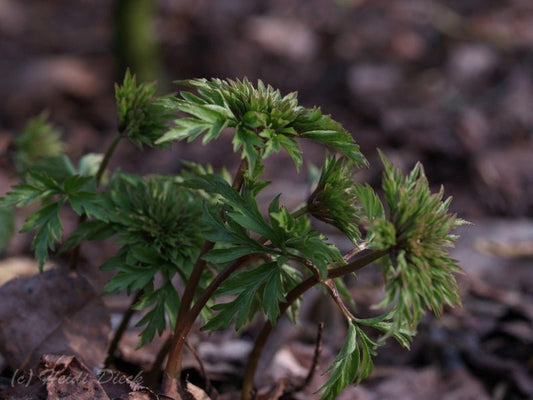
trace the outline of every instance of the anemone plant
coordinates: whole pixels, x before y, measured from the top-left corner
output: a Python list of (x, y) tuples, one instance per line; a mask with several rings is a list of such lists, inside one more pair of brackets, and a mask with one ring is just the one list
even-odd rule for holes
[[(253, 397), (253, 377), (265, 342), (279, 319), (287, 314), (296, 322), (299, 301), (309, 288), (322, 286), (324, 296), (331, 297), (346, 321), (346, 341), (327, 372), (330, 379), (318, 390), (322, 399), (335, 399), (350, 383), (357, 383), (372, 374), (372, 356), (389, 337), (408, 347), (423, 313), (429, 310), (438, 315), (445, 305), (457, 305), (460, 301), (454, 275), (461, 270), (446, 250), (458, 239), (451, 231), (465, 222), (448, 211), (450, 199), (445, 200), (442, 191), (432, 194), (420, 163), (406, 177), (380, 153), (383, 165), (383, 201), (369, 185), (354, 182), (354, 173), (368, 164), (350, 133), (319, 109), (299, 106), (296, 93), (285, 95), (267, 85), (244, 80), (196, 79), (179, 83), (190, 89), (175, 95), (156, 97), (154, 84), (139, 84), (128, 72), (122, 85), (116, 85), (119, 132), (104, 155), (82, 158), (77, 169), (63, 153), (55, 132), (41, 120), (29, 126), (20, 143), (31, 149), (32, 137), (45, 138), (50, 155), (66, 160), (60, 173), (33, 169), (29, 155), (18, 163), (24, 166), (23, 181), (1, 201), (5, 204), (21, 206), (36, 202), (41, 205), (27, 220), (22, 230), (36, 230), (33, 245), (40, 266), (63, 240), (60, 210), (68, 204), (80, 217), (79, 227), (63, 242), (62, 251), (78, 249), (83, 242), (114, 238), (120, 249), (101, 268), (115, 272), (105, 291), (136, 293), (132, 309), (142, 313), (140, 347), (168, 329), (174, 331), (168, 350), (161, 391), (172, 397), (186, 399), (186, 390), (180, 381), (182, 352), (193, 324), (200, 318), (205, 330), (243, 328), (263, 314), (265, 321), (251, 352), (243, 381), (242, 400)], [(117, 144), (125, 137), (140, 147), (167, 147), (171, 142), (201, 140), (205, 145), (219, 138), (223, 130), (232, 136), (233, 148), (242, 161), (233, 176), (210, 167), (185, 163), (181, 174), (139, 176), (106, 169)], [(300, 140), (312, 140), (327, 147), (320, 176), (306, 203), (296, 210), (287, 209), (281, 193), (271, 198), (262, 213), (256, 198), (269, 183), (261, 180), (265, 160), (273, 153), (284, 150), (299, 170), (304, 161)], [(372, 318), (359, 318), (342, 278), (374, 262), (380, 263), (386, 293)], [(318, 228), (315, 219), (336, 227), (354, 246), (345, 254)], [(120, 328), (109, 351), (111, 357), (121, 333)]]

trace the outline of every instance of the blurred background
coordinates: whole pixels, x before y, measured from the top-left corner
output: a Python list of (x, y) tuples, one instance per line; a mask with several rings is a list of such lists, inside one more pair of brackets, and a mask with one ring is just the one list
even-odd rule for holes
[[(395, 353), (384, 365), (409, 365), (409, 369), (381, 370), (382, 375), (356, 391), (360, 399), (386, 398), (386, 382), (394, 387), (395, 398), (433, 398), (437, 390), (454, 398), (533, 398), (533, 2), (529, 0), (271, 0), (77, 0), (0, 0), (0, 195), (15, 183), (12, 155), (13, 142), (29, 118), (47, 110), (51, 121), (60, 129), (74, 161), (87, 152), (102, 152), (116, 130), (113, 82), (121, 81), (126, 65), (143, 80), (158, 80), (161, 94), (177, 90), (173, 80), (202, 77), (261, 79), (284, 92), (298, 91), (300, 102), (307, 106), (318, 105), (351, 132), (372, 165), (359, 176), (377, 187), (381, 178), (376, 148), (381, 148), (398, 165), (406, 170), (421, 160), (431, 183), (455, 198), (451, 209), (476, 224), (461, 231), (463, 238), (455, 252), (467, 274), (461, 280), (465, 306), (439, 321), (428, 321), (412, 353)], [(215, 145), (176, 144), (171, 151), (142, 151), (122, 143), (113, 163), (130, 172), (177, 172), (182, 158), (231, 168), (236, 166), (228, 137)], [(307, 173), (296, 174), (282, 153), (267, 171), (268, 178), (282, 181), (273, 191), (282, 191), (296, 202), (305, 198)], [(4, 254), (10, 256), (29, 253), (29, 239), (12, 239)], [(324, 151), (311, 146), (304, 148), (310, 160), (320, 166)], [(442, 385), (442, 371), (462, 373)], [(412, 382), (428, 382), (420, 387)]]

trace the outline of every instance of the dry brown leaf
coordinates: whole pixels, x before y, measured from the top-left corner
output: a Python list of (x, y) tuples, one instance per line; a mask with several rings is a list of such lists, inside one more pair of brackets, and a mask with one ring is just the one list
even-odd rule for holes
[(186, 388), (188, 392), (191, 396), (191, 400), (211, 400), (211, 399), (204, 390), (200, 388), (189, 382), (187, 382), (187, 384)]
[(0, 296), (3, 300), (0, 306), (0, 350), (10, 367), (14, 369), (30, 368), (36, 365), (42, 354), (64, 354), (77, 355), (88, 367), (100, 366), (105, 359), (110, 328), (108, 313), (101, 299), (83, 277), (73, 272), (58, 270), (52, 270), (31, 277), (12, 280), (0, 287)]
[(45, 384), (47, 392), (47, 399), (65, 399), (88, 400), (110, 400), (97, 378), (87, 367), (74, 356), (59, 356), (47, 354), (43, 356), (39, 368), (39, 379)]

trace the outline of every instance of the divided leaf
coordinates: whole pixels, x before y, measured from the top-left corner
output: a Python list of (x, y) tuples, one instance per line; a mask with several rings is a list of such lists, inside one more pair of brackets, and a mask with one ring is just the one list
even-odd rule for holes
[(328, 380), (319, 390), (323, 392), (321, 400), (333, 400), (349, 385), (353, 383), (357, 384), (370, 375), (373, 369), (372, 357), (378, 345), (374, 342), (354, 323), (350, 322), (345, 342), (342, 348), (332, 364), (328, 368), (327, 372), (332, 372)]
[(322, 113), (317, 107), (309, 109), (298, 105), (296, 92), (284, 96), (277, 90), (259, 80), (255, 88), (246, 78), (242, 80), (198, 79), (178, 82), (194, 89), (196, 93), (180, 92), (181, 98), (170, 98), (161, 103), (170, 110), (184, 113), (193, 118), (176, 119), (175, 124), (156, 143), (165, 143), (172, 140), (185, 140), (190, 141), (207, 132), (203, 139), (203, 145), (217, 138), (225, 127), (234, 128), (235, 132), (233, 139), (234, 151), (241, 150), (243, 157), (249, 162), (249, 177), (257, 177), (263, 169), (262, 162), (267, 156), (283, 148), (288, 152), (298, 170), (302, 164), (301, 149), (295, 138), (306, 138), (320, 142), (343, 154), (355, 165), (364, 167), (367, 163), (352, 137), (341, 125)]

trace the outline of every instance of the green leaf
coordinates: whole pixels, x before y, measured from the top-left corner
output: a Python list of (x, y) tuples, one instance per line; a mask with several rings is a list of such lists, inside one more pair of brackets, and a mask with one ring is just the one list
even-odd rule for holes
[(155, 97), (156, 87), (155, 83), (143, 83), (137, 84), (136, 77), (127, 70), (122, 85), (115, 84), (115, 96), (118, 110), (119, 128), (120, 133), (128, 138), (136, 145), (141, 148), (145, 145), (155, 147), (159, 144), (155, 141), (160, 138), (166, 130), (169, 122), (174, 116), (172, 110), (165, 106), (169, 96), (159, 98)]
[[(257, 204), (251, 192), (245, 189), (242, 196), (234, 189), (222, 178), (217, 175), (206, 175), (184, 182), (189, 187), (195, 189), (201, 189), (211, 193), (220, 195), (220, 201), (226, 205), (231, 207), (233, 210), (226, 213), (227, 218), (237, 223), (245, 229), (249, 229), (259, 234), (268, 239), (272, 239), (274, 233), (259, 211)], [(220, 232), (227, 229), (219, 224)]]
[(79, 225), (63, 244), (60, 250), (60, 254), (78, 245), (87, 240), (92, 241), (100, 241), (108, 238), (116, 233), (112, 225), (102, 221), (97, 220), (87, 221)]
[(290, 137), (285, 136), (281, 135), (278, 135), (277, 139), (280, 144), (287, 152), (292, 159), (298, 171), (300, 169), (303, 162), (302, 155), (302, 151), (300, 146), (296, 140)]
[[(104, 289), (104, 293), (114, 293), (122, 291), (134, 292), (145, 288), (152, 283), (153, 278), (158, 271), (157, 266), (150, 267), (127, 264), (119, 258), (112, 261), (113, 269), (117, 269), (117, 272), (106, 285)], [(109, 269), (109, 263), (108, 266), (103, 266), (104, 269)]]
[(319, 390), (323, 392), (321, 399), (326, 400), (334, 400), (349, 384), (353, 383), (357, 384), (371, 374), (373, 368), (372, 355), (374, 355), (377, 344), (368, 338), (368, 336), (357, 326), (352, 323), (349, 326), (347, 336), (344, 344), (334, 361), (327, 370), (331, 375), (328, 380)]
[(140, 348), (152, 341), (156, 333), (160, 335), (164, 332), (166, 327), (165, 312), (165, 302), (159, 299), (158, 300), (154, 307), (148, 312), (145, 315), (137, 324), (137, 326), (141, 326), (146, 325), (141, 334), (139, 344), (137, 348)]
[(233, 114), (227, 109), (218, 105), (214, 104), (204, 104), (202, 105), (181, 100), (175, 100), (175, 106), (177, 110), (181, 111), (196, 117), (201, 120), (207, 122), (214, 123), (217, 121), (221, 121), (234, 118)]
[(219, 304), (212, 307), (215, 310), (219, 311), (215, 316), (202, 327), (203, 330), (208, 330), (225, 329), (230, 325), (234, 316), (237, 315), (237, 319), (234, 327), (238, 330), (242, 328), (251, 318), (251, 312), (250, 312), (254, 298), (254, 293), (250, 290), (242, 292), (234, 301), (229, 303)]
[(42, 271), (45, 262), (48, 258), (48, 250), (55, 250), (55, 243), (59, 241), (61, 237), (62, 225), (58, 214), (62, 204), (61, 202), (56, 202), (43, 207), (29, 217), (27, 219), (21, 231), (22, 233), (33, 229), (38, 228), (37, 232), (32, 242), (32, 248), (35, 252), (35, 255), (38, 262), (39, 269)]
[[(28, 121), (23, 130), (17, 137), (15, 141), (16, 152), (15, 153), (15, 163), (19, 176), (23, 176), (31, 170), (50, 173), (54, 170), (60, 174), (53, 176), (63, 175), (68, 168), (63, 162), (62, 156), (66, 145), (60, 140), (61, 134), (53, 125), (48, 122), (48, 114), (44, 112), (38, 116), (33, 118)], [(60, 168), (54, 168), (60, 165)], [(49, 162), (42, 162), (45, 160)]]
[(280, 314), (280, 310), (279, 306), (285, 299), (284, 291), (282, 283), (282, 274), (278, 273), (272, 273), (268, 278), (265, 283), (262, 295), (263, 302), (262, 306), (266, 316), (273, 326), (275, 325)]
[(229, 262), (250, 254), (257, 253), (257, 248), (244, 247), (235, 247), (218, 249), (214, 249), (205, 254), (202, 258), (206, 261), (217, 264), (221, 264)]
[(279, 302), (284, 300), (284, 291), (281, 278), (282, 272), (276, 262), (269, 262), (252, 269), (235, 273), (222, 284), (217, 292), (217, 296), (232, 295), (238, 295), (232, 302), (215, 305), (213, 309), (219, 312), (202, 328), (205, 330), (212, 330), (222, 328), (226, 328), (230, 325), (233, 318), (236, 317), (236, 329), (238, 330), (253, 317), (258, 310), (253, 308), (254, 300), (258, 295), (262, 295), (262, 299), (259, 303), (267, 316), (272, 323), (275, 323), (279, 314)]
[(382, 202), (381, 201), (374, 190), (367, 184), (363, 185), (359, 184), (355, 184), (353, 191), (354, 190), (359, 201), (365, 212), (365, 217), (371, 221), (375, 219), (384, 218), (385, 214)]
[(0, 202), (0, 253), (4, 252), (11, 239), (14, 232), (15, 218), (14, 210), (11, 207)]

